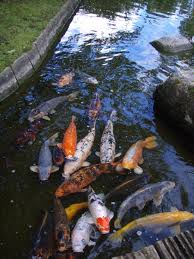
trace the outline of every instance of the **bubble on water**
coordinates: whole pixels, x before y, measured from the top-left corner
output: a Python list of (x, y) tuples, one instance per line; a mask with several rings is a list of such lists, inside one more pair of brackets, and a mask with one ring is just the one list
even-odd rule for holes
[(32, 227), (32, 225), (28, 225), (28, 228), (31, 229)]
[(10, 203), (14, 203), (14, 200), (10, 200)]
[(14, 169), (10, 171), (12, 172), (10, 173), (15, 173), (17, 171)]

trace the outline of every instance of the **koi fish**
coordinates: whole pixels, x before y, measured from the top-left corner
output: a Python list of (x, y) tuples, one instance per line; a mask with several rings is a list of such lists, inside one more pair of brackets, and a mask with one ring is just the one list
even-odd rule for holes
[(45, 259), (49, 259), (53, 254), (54, 245), (52, 233), (53, 229), (51, 217), (51, 214), (50, 216), (46, 210), (40, 228), (37, 235), (35, 244), (29, 257), (29, 258), (34, 259), (44, 258)]
[(103, 163), (113, 162), (115, 157), (119, 157), (121, 154), (122, 153), (118, 153), (116, 156), (115, 154), (115, 150), (116, 144), (113, 131), (113, 121), (117, 120), (116, 119), (116, 112), (114, 109), (112, 112), (105, 128), (102, 135), (100, 149), (100, 153), (97, 152), (96, 155), (99, 156), (100, 156), (100, 162)]
[(136, 174), (140, 174), (144, 171), (143, 170), (139, 165), (139, 164), (143, 164), (144, 160), (143, 159), (142, 152), (143, 154), (143, 148), (151, 149), (156, 147), (157, 145), (155, 136), (150, 136), (152, 137), (149, 137), (144, 140), (140, 140), (131, 146), (123, 158), (123, 159), (120, 166), (117, 167), (117, 171), (118, 170), (122, 167), (126, 169), (134, 169), (134, 171)]
[(105, 174), (112, 173), (120, 173), (125, 174), (125, 173), (124, 169), (122, 172), (117, 172), (116, 169), (118, 162), (113, 163), (99, 164), (98, 164), (82, 168), (74, 173), (69, 180), (63, 182), (57, 189), (54, 196), (58, 197), (67, 196), (73, 193), (81, 192), (86, 191), (84, 188), (91, 184), (91, 183), (97, 179), (97, 177), (103, 173)]
[(66, 96), (62, 96), (56, 97), (47, 101), (44, 102), (37, 107), (31, 110), (30, 115), (29, 113), (28, 119), (31, 123), (32, 122), (35, 120), (42, 118), (46, 120), (50, 120), (51, 119), (47, 116), (50, 114), (56, 113), (54, 109), (60, 104), (65, 101), (73, 101), (78, 96), (79, 92), (80, 91), (76, 91), (76, 92), (70, 94)]
[(63, 142), (59, 144), (56, 145), (63, 150), (64, 154), (65, 155), (67, 159), (73, 160), (75, 159), (74, 155), (76, 151), (77, 139), (77, 134), (75, 122), (75, 116), (72, 116), (72, 118), (71, 122), (64, 135)]
[(160, 229), (161, 231), (163, 227), (168, 227), (172, 229), (178, 229), (179, 225), (180, 224), (187, 221), (194, 219), (194, 214), (191, 213), (186, 211), (175, 211), (171, 212), (167, 212), (155, 214), (143, 217), (133, 221), (129, 223), (119, 230), (112, 234), (101, 244), (100, 244), (98, 248), (95, 247), (91, 252), (87, 259), (91, 259), (96, 258), (99, 254), (108, 250), (112, 248), (118, 248), (122, 245), (122, 240), (127, 236), (129, 236), (136, 232), (140, 229), (152, 229), (158, 232)]
[(42, 120), (37, 120), (35, 121), (27, 128), (22, 132), (21, 132), (16, 136), (15, 143), (17, 145), (23, 146), (24, 145), (27, 143), (34, 142), (36, 139), (36, 137), (42, 126)]
[(114, 215), (113, 212), (109, 211), (102, 200), (99, 195), (98, 196), (90, 186), (88, 189), (88, 204), (89, 210), (94, 221), (98, 229), (102, 234), (106, 234), (110, 232), (110, 222)]
[(85, 73), (78, 70), (76, 71), (77, 73), (84, 82), (90, 84), (94, 84), (94, 85), (98, 84), (98, 82), (96, 78), (89, 75)]
[(73, 81), (74, 76), (75, 78), (75, 74), (74, 72), (71, 72), (67, 73), (61, 76), (59, 80), (57, 85), (59, 86), (57, 87), (63, 87), (72, 83)]
[(100, 109), (101, 109), (101, 104), (100, 99), (98, 93), (95, 93), (95, 97), (92, 99), (89, 109), (89, 114), (88, 112), (89, 119), (93, 121), (98, 117)]
[(31, 166), (30, 169), (31, 171), (39, 173), (39, 179), (42, 181), (48, 180), (49, 177), (51, 173), (58, 171), (60, 169), (57, 167), (52, 165), (52, 156), (49, 146), (56, 145), (55, 139), (58, 137), (58, 132), (51, 137), (45, 141), (41, 147), (39, 154), (39, 157), (38, 166)]
[(57, 146), (55, 146), (53, 150), (53, 158), (54, 164), (56, 164), (58, 166), (62, 165), (64, 162), (64, 154), (62, 149), (61, 149)]
[(67, 216), (63, 207), (60, 200), (56, 198), (54, 198), (54, 236), (56, 243), (57, 247), (57, 251), (62, 252), (63, 252), (69, 249), (70, 247), (70, 231), (69, 222), (67, 218)]
[(153, 202), (155, 206), (159, 206), (160, 205), (165, 194), (170, 191), (175, 187), (175, 183), (173, 182), (167, 181), (163, 181), (163, 182), (152, 184), (147, 185), (142, 188), (138, 190), (123, 201), (119, 208), (117, 218), (114, 224), (115, 228), (120, 228), (122, 219), (126, 213), (128, 211), (133, 207), (138, 207), (139, 210), (142, 210), (147, 202), (153, 200)]
[(69, 207), (65, 208), (65, 211), (67, 215), (68, 220), (70, 221), (74, 218), (77, 213), (86, 208), (88, 208), (88, 203), (86, 202), (81, 202), (83, 203), (78, 203), (70, 205)]
[(94, 231), (94, 228), (92, 224), (94, 224), (93, 218), (89, 212), (85, 212), (78, 220), (72, 232), (71, 238), (72, 240), (72, 248), (74, 252), (82, 253), (84, 252), (84, 248), (88, 245), (90, 246), (95, 244), (96, 243), (90, 240), (92, 232)]
[(74, 157), (76, 157), (76, 160), (69, 160), (65, 163), (64, 167), (64, 171), (62, 175), (65, 179), (68, 179), (70, 176), (72, 174), (83, 166), (87, 166), (89, 163), (84, 161), (88, 158), (89, 154), (90, 156), (92, 146), (93, 146), (95, 135), (95, 123), (94, 126), (91, 130), (83, 139), (78, 142), (75, 153)]
[(120, 198), (121, 194), (122, 194), (130, 188), (130, 192), (134, 186), (136, 189), (136, 186), (145, 184), (146, 183), (149, 181), (150, 177), (148, 174), (142, 173), (144, 174), (138, 175), (134, 175), (134, 174), (129, 175), (129, 177), (123, 182), (117, 186), (111, 191), (107, 194), (106, 193), (105, 200), (107, 201), (112, 199), (112, 197), (119, 196)]

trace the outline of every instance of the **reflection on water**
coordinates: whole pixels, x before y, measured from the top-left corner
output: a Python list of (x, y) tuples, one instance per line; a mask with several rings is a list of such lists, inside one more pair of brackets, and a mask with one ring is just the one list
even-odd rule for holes
[[(49, 182), (43, 184), (39, 183), (36, 175), (30, 172), (29, 166), (36, 162), (41, 143), (55, 132), (60, 131), (61, 137), (70, 120), (72, 113), (77, 116), (78, 139), (82, 138), (87, 133), (87, 109), (94, 92), (98, 92), (101, 98), (102, 110), (97, 125), (97, 135), (93, 151), (98, 151), (101, 134), (112, 109), (116, 109), (118, 113), (118, 119), (114, 124), (114, 131), (117, 144), (117, 152), (125, 153), (131, 143), (152, 134), (157, 136), (159, 145), (157, 149), (145, 152), (144, 156), (145, 160), (143, 167), (152, 177), (151, 181), (172, 180), (176, 182), (176, 188), (164, 198), (162, 205), (157, 209), (151, 204), (142, 211), (128, 216), (127, 221), (145, 215), (163, 211), (169, 211), (172, 206), (192, 212), (194, 207), (193, 191), (194, 185), (194, 165), (193, 154), (188, 151), (184, 143), (180, 143), (172, 130), (155, 118), (153, 111), (153, 100), (152, 95), (156, 85), (162, 82), (174, 71), (187, 68), (192, 63), (192, 52), (187, 52), (172, 56), (159, 53), (148, 43), (162, 36), (184, 33), (192, 36), (188, 28), (189, 18), (192, 12), (192, 1), (119, 1), (111, 1), (87, 0), (76, 15), (65, 34), (57, 45), (48, 61), (30, 83), (5, 101), (1, 106), (0, 114), (1, 124), (0, 128), (1, 138), (0, 156), (2, 160), (0, 174), (1, 207), (0, 218), (1, 222), (0, 241), (0, 250), (5, 258), (25, 258), (31, 247), (32, 238), (37, 226), (41, 209), (52, 209), (52, 194), (61, 181), (60, 173), (51, 176)], [(29, 145), (22, 150), (15, 149), (13, 142), (17, 131), (28, 126), (27, 117), (30, 110), (42, 102), (57, 95), (71, 93), (79, 88), (81, 92), (78, 101), (58, 107), (57, 114), (53, 114), (50, 122), (45, 122), (44, 126), (33, 145)], [(60, 89), (51, 84), (58, 80), (62, 74), (73, 69), (78, 69), (97, 78), (99, 85), (88, 85), (78, 78), (69, 86)], [(123, 176), (103, 176), (92, 185), (99, 192), (107, 192), (111, 189), (106, 182), (111, 180), (113, 187), (123, 180)], [(78, 197), (75, 195), (63, 200), (64, 205), (77, 201)], [(93, 163), (99, 161), (93, 152), (89, 159)], [(79, 195), (80, 200), (84, 200), (84, 196)], [(112, 208), (115, 212), (119, 204)], [(5, 160), (12, 164), (7, 166)], [(143, 247), (141, 242), (138, 248)]]

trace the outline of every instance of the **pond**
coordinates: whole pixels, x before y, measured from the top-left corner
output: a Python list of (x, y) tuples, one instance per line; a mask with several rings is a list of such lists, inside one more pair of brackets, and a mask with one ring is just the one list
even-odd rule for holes
[[(53, 202), (53, 193), (62, 181), (61, 172), (53, 174), (48, 182), (40, 183), (36, 174), (31, 172), (28, 167), (37, 162), (41, 143), (54, 133), (59, 131), (61, 139), (73, 113), (76, 117), (76, 122), (79, 140), (88, 133), (88, 122), (87, 113), (89, 104), (95, 92), (99, 93), (102, 106), (101, 112), (97, 122), (95, 143), (88, 161), (92, 163), (99, 163), (99, 158), (95, 156), (95, 151), (99, 150), (100, 140), (105, 124), (112, 110), (117, 110), (117, 120), (114, 124), (114, 131), (116, 142), (116, 152), (125, 153), (131, 144), (152, 134), (157, 137), (158, 147), (152, 150), (145, 150), (143, 170), (151, 175), (151, 182), (158, 182), (164, 180), (174, 180), (177, 186), (165, 196), (161, 206), (155, 208), (151, 203), (140, 213), (136, 209), (126, 219), (126, 223), (141, 216), (159, 212), (170, 211), (171, 207), (194, 212), (194, 155), (176, 133), (156, 117), (153, 108), (153, 92), (157, 85), (165, 80), (172, 72), (186, 68), (193, 63), (192, 52), (187, 52), (176, 55), (165, 55), (158, 52), (150, 45), (151, 41), (163, 36), (183, 34), (190, 37), (192, 33), (188, 24), (192, 16), (193, 1), (174, 0), (164, 1), (152, 0), (130, 1), (86, 0), (81, 6), (66, 32), (61, 38), (38, 73), (30, 82), (0, 105), (0, 131), (1, 137), (0, 154), (1, 158), (0, 181), (0, 202), (1, 206), (0, 219), (0, 250), (1, 258), (26, 258), (32, 247), (32, 240), (37, 231), (42, 210), (52, 210)], [(28, 126), (27, 118), (30, 110), (44, 101), (59, 95), (73, 92), (80, 89), (79, 98), (75, 101), (59, 107), (56, 113), (52, 115), (51, 120), (45, 123), (35, 142), (20, 149), (15, 148), (14, 141), (17, 132)], [(61, 89), (52, 85), (64, 72), (72, 69), (77, 69), (97, 78), (99, 85), (92, 85), (85, 83), (81, 80), (77, 80), (70, 86)], [(106, 193), (126, 177), (112, 175), (99, 177), (91, 186), (99, 193)], [(84, 194), (77, 194), (62, 199), (64, 207), (74, 202), (83, 201), (85, 198)], [(137, 250), (153, 241), (134, 242), (133, 250)], [(122, 199), (113, 204), (109, 204), (109, 208), (116, 212)], [(130, 252), (131, 247), (121, 249), (118, 253)]]

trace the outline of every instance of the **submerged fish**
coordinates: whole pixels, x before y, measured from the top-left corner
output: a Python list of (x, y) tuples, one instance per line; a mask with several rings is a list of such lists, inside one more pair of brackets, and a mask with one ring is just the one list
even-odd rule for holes
[(58, 136), (58, 132), (51, 137), (45, 141), (42, 145), (39, 153), (39, 157), (38, 166), (31, 166), (30, 169), (31, 171), (39, 173), (39, 179), (42, 181), (48, 180), (49, 177), (52, 172), (55, 172), (59, 170), (59, 168), (55, 166), (52, 165), (52, 156), (49, 146), (57, 144), (55, 142), (55, 140)]
[[(56, 197), (60, 197), (69, 195), (70, 194), (84, 191), (86, 190), (82, 190), (89, 185), (94, 181), (98, 178), (97, 177), (103, 173), (105, 174), (118, 172), (116, 170), (118, 163), (108, 163), (104, 164), (98, 164), (82, 168), (73, 174), (69, 180), (63, 182), (57, 189), (55, 193)], [(119, 173), (127, 173), (124, 171), (120, 172)]]
[(95, 95), (91, 102), (89, 109), (89, 111), (88, 115), (90, 120), (95, 121), (96, 118), (98, 117), (101, 107), (100, 97), (99, 97), (98, 93), (95, 93)]
[(143, 173), (144, 174), (136, 175), (132, 174), (123, 182), (117, 186), (107, 194), (106, 193), (105, 199), (106, 201), (111, 199), (116, 196), (120, 196), (119, 197), (124, 193), (130, 188), (130, 191), (138, 187), (136, 186), (142, 185), (146, 183), (147, 183), (150, 178), (151, 177), (147, 174)]
[(65, 163), (64, 168), (63, 177), (67, 180), (70, 176), (72, 174), (83, 166), (89, 165), (87, 164), (89, 163), (85, 162), (89, 155), (90, 155), (92, 146), (93, 146), (95, 135), (95, 123), (94, 126), (91, 130), (84, 138), (79, 141), (77, 145), (75, 154), (76, 160), (69, 160)]
[(72, 83), (73, 81), (74, 76), (75, 78), (75, 74), (74, 72), (71, 72), (67, 73), (61, 76), (59, 80), (57, 85), (59, 86), (57, 87), (63, 87)]
[(88, 202), (81, 202), (83, 203), (78, 203), (70, 205), (69, 207), (65, 208), (65, 211), (67, 215), (68, 220), (70, 221), (74, 218), (77, 213), (86, 208), (88, 208)]
[(114, 215), (113, 212), (108, 209), (105, 205), (103, 201), (100, 197), (99, 194), (98, 196), (90, 186), (88, 189), (88, 204), (89, 210), (98, 230), (103, 234), (106, 234), (110, 232), (110, 222)]
[(56, 164), (58, 166), (62, 165), (64, 162), (64, 154), (62, 149), (61, 149), (57, 146), (55, 146), (53, 150), (53, 158), (54, 164)]
[(15, 143), (17, 145), (22, 146), (28, 143), (34, 142), (36, 139), (36, 137), (41, 128), (43, 124), (42, 120), (37, 120), (33, 122), (32, 122), (30, 126), (29, 127), (25, 129), (16, 136)]
[(158, 232), (164, 227), (169, 227), (172, 229), (184, 222), (194, 219), (194, 214), (191, 213), (186, 211), (177, 211), (175, 212), (167, 212), (155, 214), (143, 217), (133, 221), (129, 223), (119, 230), (112, 234), (101, 244), (93, 249), (92, 250), (90, 254), (87, 258), (87, 259), (91, 259), (95, 258), (101, 253), (111, 249), (120, 247), (124, 238), (131, 235), (136, 232), (140, 229), (153, 229)]
[(28, 117), (28, 120), (31, 122), (37, 119), (43, 118), (44, 119), (49, 120), (51, 119), (47, 116), (55, 112), (54, 109), (61, 103), (65, 101), (73, 101), (78, 96), (79, 92), (80, 91), (77, 91), (73, 93), (66, 96), (62, 96), (56, 97), (47, 101), (46, 101), (41, 104), (36, 108), (32, 109)]
[(71, 238), (72, 240), (72, 248), (74, 252), (76, 252), (80, 253), (84, 252), (84, 248), (88, 245), (93, 245), (96, 243), (90, 240), (92, 232), (94, 231), (94, 228), (92, 224), (94, 224), (94, 222), (90, 213), (89, 212), (85, 212), (78, 220), (72, 232)]
[(153, 202), (155, 206), (159, 206), (160, 205), (165, 194), (170, 191), (175, 187), (175, 183), (174, 182), (166, 181), (147, 185), (142, 188), (138, 190), (123, 201), (119, 208), (117, 218), (114, 224), (115, 228), (120, 228), (122, 219), (126, 213), (128, 211), (133, 207), (138, 207), (139, 210), (142, 210), (147, 202), (153, 200)]
[(98, 82), (96, 78), (89, 75), (85, 73), (78, 70), (76, 71), (77, 73), (84, 82), (90, 84), (96, 84), (94, 85), (98, 84)]
[(119, 170), (121, 166), (122, 167), (126, 169), (134, 169), (134, 172), (138, 174), (140, 174), (144, 171), (143, 170), (139, 165), (139, 164), (143, 164), (144, 160), (143, 159), (143, 150), (144, 148), (151, 149), (156, 147), (157, 145), (155, 136), (150, 136), (152, 137), (149, 137), (144, 140), (140, 140), (131, 146), (123, 158), (123, 159), (120, 166), (118, 166), (117, 170)]
[(29, 257), (29, 258), (34, 259), (46, 259), (51, 258), (49, 257), (53, 255), (54, 244), (53, 239), (53, 228), (52, 224), (51, 215), (50, 216), (46, 210), (41, 225), (36, 238), (36, 241), (30, 256)]
[(71, 122), (69, 126), (65, 132), (63, 140), (63, 142), (57, 145), (58, 147), (62, 149), (66, 158), (71, 160), (75, 158), (74, 156), (75, 154), (77, 142), (77, 132), (75, 122), (75, 116), (72, 116)]
[(70, 240), (70, 231), (69, 222), (67, 218), (67, 216), (63, 207), (60, 200), (56, 198), (54, 198), (54, 237), (56, 242), (57, 250), (57, 251), (62, 252), (66, 251), (67, 250), (71, 247)]
[(117, 157), (121, 155), (121, 153), (115, 155), (116, 142), (115, 141), (113, 130), (113, 121), (117, 120), (116, 119), (116, 112), (117, 111), (113, 110), (107, 123), (102, 135), (100, 149), (100, 153), (95, 153), (100, 156), (100, 162), (103, 163), (113, 162), (115, 157)]

